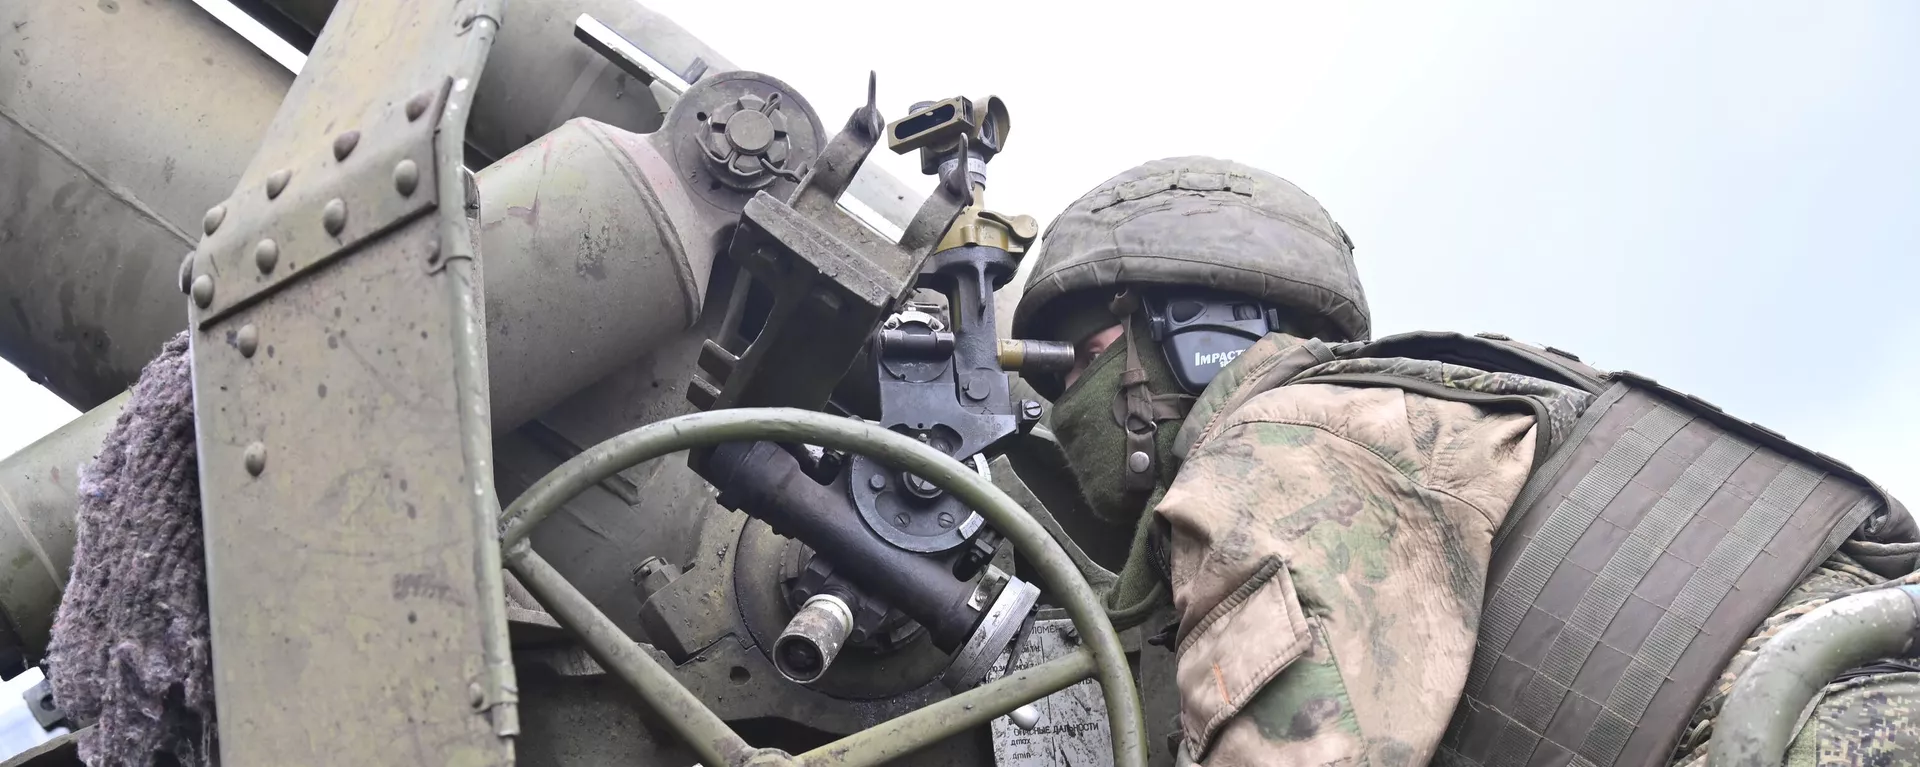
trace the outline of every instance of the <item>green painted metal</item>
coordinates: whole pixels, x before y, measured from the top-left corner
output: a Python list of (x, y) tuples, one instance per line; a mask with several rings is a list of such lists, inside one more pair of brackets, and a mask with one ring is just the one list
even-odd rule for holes
[(666, 720), (706, 765), (732, 765), (755, 751), (667, 671), (536, 553), (525, 542), (512, 546), (507, 557), (508, 566), (539, 602), (563, 626), (576, 633), (596, 661), (631, 685), (653, 711)]
[(1740, 675), (1715, 724), (1707, 762), (1718, 767), (1775, 767), (1781, 764), (1800, 725), (1800, 715), (1824, 687), (1844, 671), (1884, 658), (1908, 656), (1920, 640), (1920, 585), (1872, 590), (1835, 600), (1794, 621), (1766, 643), (1751, 665)]
[(175, 277), (183, 255), (195, 246), (203, 212), (231, 190), (293, 76), (190, 1), (0, 2), (0, 201), (0, 262), (6, 265), (0, 297), (0, 354), (76, 408), (87, 410), (120, 394), (185, 321)]
[(123, 394), (106, 404), (86, 413), (10, 457), (0, 459), (0, 558), (0, 615), (4, 615), (4, 626), (0, 628), (0, 648), (17, 643), (28, 659), (37, 661), (44, 652), (60, 597), (70, 574), (76, 537), (75, 516), (79, 501), (77, 488), (79, 467), (93, 459), (129, 395)]
[(933, 742), (990, 722), (992, 719), (1093, 676), (1099, 669), (1092, 655), (1083, 649), (1055, 660), (1013, 673), (992, 683), (965, 692), (799, 756), (801, 765), (860, 767), (883, 764)]
[[(468, 189), (460, 164), (466, 114), (499, 17), (497, 0), (418, 2), (348, 0), (325, 30), (233, 194), (205, 215), (202, 240), (189, 267), (197, 435), (222, 762), (237, 764), (510, 764), (517, 722), (492, 497), (484, 338)], [(279, 257), (259, 256), (269, 240)]]
[[(871, 424), (812, 411), (780, 408), (735, 408), (682, 416), (650, 424), (598, 444), (549, 473), (514, 501), (502, 515), (502, 544), (511, 550), (542, 520), (570, 498), (627, 467), (673, 453), (722, 443), (760, 440), (803, 443), (872, 456), (920, 476), (945, 489), (985, 516), (1033, 565), (1079, 629), (1096, 664), (1112, 724), (1115, 763), (1132, 767), (1146, 765), (1145, 729), (1138, 696), (1120, 643), (1099, 598), (1062, 547), (1019, 505), (972, 470), (920, 442)], [(958, 715), (950, 699), (927, 707), (936, 714)], [(699, 732), (682, 732), (691, 738), (703, 735)]]

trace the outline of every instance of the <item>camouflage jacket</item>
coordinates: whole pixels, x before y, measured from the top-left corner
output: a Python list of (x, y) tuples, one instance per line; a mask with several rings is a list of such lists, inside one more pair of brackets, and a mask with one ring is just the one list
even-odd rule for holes
[[(1335, 359), (1319, 342), (1270, 335), (1204, 394), (1180, 435), (1186, 444), (1181, 470), (1156, 510), (1171, 526), (1171, 574), (1179, 625), (1176, 653), (1186, 751), (1211, 764), (1423, 764), (1434, 753), (1462, 688), (1471, 658), (1492, 538), (1541, 450), (1578, 417), (1590, 394), (1537, 379), (1411, 359)], [(1457, 401), (1396, 388), (1313, 383), (1356, 374), (1395, 374), (1455, 391), (1531, 398), (1550, 416), (1543, 426), (1534, 411)]]
[[(1529, 377), (1403, 357), (1338, 359), (1322, 344), (1275, 335), (1255, 345), (1202, 395), (1176, 441), (1179, 473), (1155, 510), (1170, 528), (1170, 569), (1178, 626), (1176, 657), (1184, 753), (1207, 765), (1296, 764), (1424, 764), (1436, 755), (1472, 662), (1493, 538), (1533, 469), (1565, 436), (1593, 398), (1588, 392)], [(1807, 718), (1793, 764), (1858, 763), (1858, 757), (1915, 761), (1920, 727), (1885, 714), (1920, 700), (1920, 673), (1894, 673), (1838, 682)], [(1675, 759), (1693, 766), (1702, 761), (1713, 718), (1738, 672), (1777, 627), (1840, 591), (1884, 580), (1842, 554), (1815, 571), (1755, 634), (1702, 705)]]

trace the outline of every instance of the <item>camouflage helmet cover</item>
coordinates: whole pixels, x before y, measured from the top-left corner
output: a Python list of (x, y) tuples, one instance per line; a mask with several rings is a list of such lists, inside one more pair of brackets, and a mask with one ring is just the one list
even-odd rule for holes
[(1181, 157), (1151, 161), (1115, 176), (1075, 201), (1050, 224), (1014, 314), (1013, 332), (1020, 337), (1076, 341), (1095, 328), (1082, 326), (1079, 332), (1065, 330), (1061, 322), (1077, 308), (1104, 304), (1123, 285), (1172, 285), (1202, 287), (1246, 295), (1325, 323), (1325, 331), (1346, 341), (1370, 338), (1370, 317), (1347, 235), (1315, 199), (1278, 176), (1236, 162), (1206, 157)]

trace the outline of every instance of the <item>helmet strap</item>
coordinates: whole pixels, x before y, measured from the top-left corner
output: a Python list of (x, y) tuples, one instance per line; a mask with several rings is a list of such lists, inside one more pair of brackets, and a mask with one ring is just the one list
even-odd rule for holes
[(1157, 486), (1159, 457), (1156, 438), (1159, 422), (1183, 420), (1196, 398), (1185, 394), (1156, 395), (1149, 386), (1149, 376), (1140, 358), (1140, 336), (1133, 327), (1141, 308), (1140, 298), (1131, 288), (1118, 293), (1108, 308), (1120, 321), (1125, 338), (1126, 358), (1115, 405), (1116, 414), (1125, 434), (1125, 448), (1121, 475), (1123, 491), (1129, 499), (1143, 501)]

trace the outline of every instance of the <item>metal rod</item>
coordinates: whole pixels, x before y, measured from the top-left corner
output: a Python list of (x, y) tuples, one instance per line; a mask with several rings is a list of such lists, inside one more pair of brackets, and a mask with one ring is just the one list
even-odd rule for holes
[(503, 516), (503, 547), (514, 547), (541, 520), (577, 494), (628, 467), (672, 453), (729, 442), (756, 441), (795, 442), (863, 454), (918, 475), (954, 493), (966, 506), (976, 509), (1027, 557), (1072, 619), (1097, 663), (1103, 694), (1112, 721), (1115, 764), (1142, 767), (1146, 764), (1146, 732), (1135, 686), (1118, 636), (1106, 616), (1104, 605), (1058, 542), (1026, 511), (973, 470), (927, 445), (875, 425), (813, 411), (784, 408), (738, 408), (680, 416), (654, 423), (604, 441), (554, 469), (513, 502)]
[(1009, 675), (994, 682), (924, 707), (798, 756), (802, 765), (814, 766), (859, 767), (882, 764), (940, 740), (965, 731), (1091, 677), (1097, 669), (1092, 655), (1082, 649), (1060, 658)]
[(691, 85), (682, 76), (661, 64), (622, 35), (589, 14), (580, 14), (575, 23), (575, 37), (633, 77), (645, 83), (658, 82), (677, 96), (685, 93)]
[(1708, 762), (1716, 767), (1773, 767), (1782, 764), (1806, 706), (1841, 672), (1879, 659), (1906, 655), (1920, 637), (1920, 585), (1876, 590), (1845, 597), (1822, 606), (1793, 622), (1765, 644), (1754, 661), (1738, 678), (1717, 720), (1709, 747)]
[(560, 624), (577, 634), (590, 655), (602, 666), (631, 685), (654, 712), (663, 717), (699, 757), (703, 765), (731, 765), (755, 751), (701, 701), (635, 643), (557, 571), (523, 542), (509, 549), (506, 556), (508, 568)]

